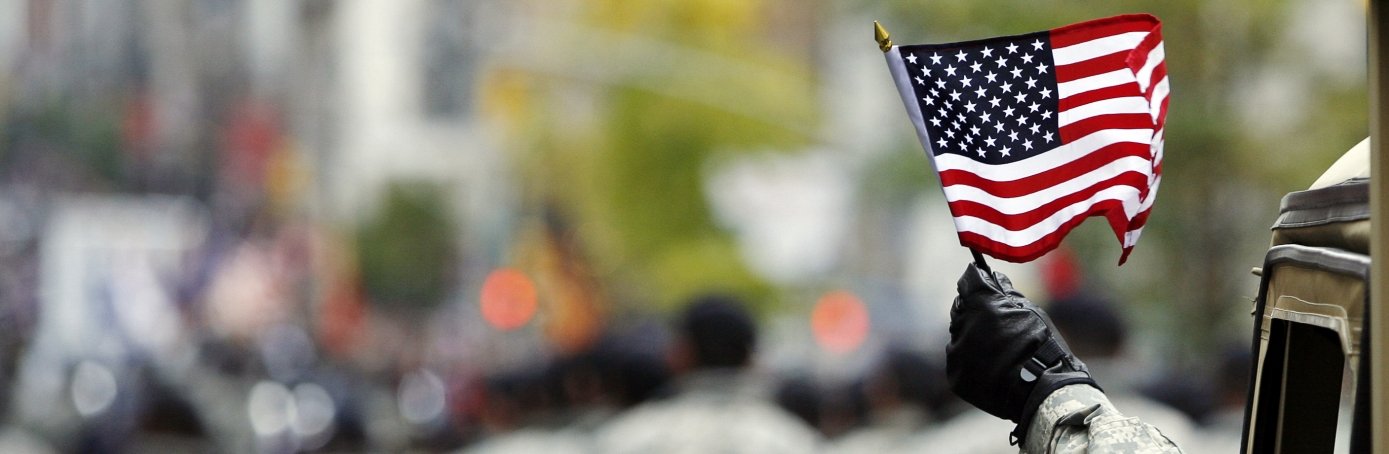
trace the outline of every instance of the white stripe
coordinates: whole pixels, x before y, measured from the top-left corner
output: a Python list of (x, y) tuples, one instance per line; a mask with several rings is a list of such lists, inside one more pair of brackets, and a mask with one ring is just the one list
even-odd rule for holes
[(995, 165), (982, 163), (971, 158), (951, 153), (947, 153), (936, 156), (934, 161), (938, 172), (949, 170), (960, 170), (970, 172), (993, 181), (1010, 181), (1028, 177), (1047, 171), (1078, 159), (1111, 144), (1128, 142), (1149, 145), (1152, 139), (1151, 129), (1109, 129), (1095, 132), (1072, 142), (1040, 154), (1015, 162)]
[(1104, 99), (1063, 111), (1058, 114), (1058, 128), (1064, 127), (1070, 124), (1096, 116), (1101, 115), (1133, 113), (1144, 114), (1151, 114), (1148, 100), (1140, 96), (1111, 98)]
[(1108, 87), (1130, 83), (1135, 81), (1134, 73), (1126, 68), (1116, 70), (1057, 84), (1057, 93), (1059, 98), (1063, 99), (1077, 94)]
[(1150, 108), (1151, 116), (1155, 122), (1156, 122), (1161, 112), (1162, 102), (1169, 94), (1169, 78), (1165, 77), (1154, 87)]
[(1154, 140), (1150, 146), (1154, 149), (1153, 157), (1153, 164), (1155, 167), (1162, 162), (1164, 145), (1165, 145), (1165, 128), (1157, 131), (1154, 135)]
[(1151, 32), (1141, 31), (1139, 32), (1128, 32), (1104, 37), (1059, 48), (1053, 48), (1053, 54), (1054, 64), (1058, 66), (1072, 64), (1111, 54), (1116, 52), (1132, 50)]
[(935, 157), (929, 134), (926, 129), (921, 110), (911, 84), (911, 80), (897, 46), (893, 46), (884, 55), (897, 89), (907, 111), (909, 118), (917, 133), (918, 138), (922, 145), (928, 157)]
[(1141, 235), (1143, 229), (1141, 226), (1140, 228), (1126, 232), (1124, 236), (1123, 248), (1128, 248), (1136, 245), (1138, 240)]
[(1002, 197), (993, 195), (977, 187), (960, 184), (943, 187), (947, 202), (967, 201), (976, 202), (992, 208), (1004, 214), (1013, 215), (1028, 212), (1061, 198), (1086, 189), (1098, 183), (1128, 172), (1137, 172), (1145, 176), (1141, 184), (1147, 185), (1152, 169), (1151, 163), (1146, 157), (1130, 156), (1112, 162), (1072, 179), (1052, 185), (1038, 191), (1015, 197)]
[[(1148, 197), (1143, 200), (1139, 208), (1138, 214), (1152, 209), (1161, 180), (1159, 175), (1150, 187)], [(1125, 233), (1125, 240), (1123, 246), (1124, 248), (1135, 246), (1141, 234), (1141, 233), (1146, 226), (1146, 222), (1144, 227), (1140, 227), (1137, 229), (1131, 230)]]
[(1107, 200), (1121, 200), (1126, 218), (1131, 219), (1138, 211), (1137, 189), (1127, 186), (1118, 186), (1100, 192), (1086, 200), (1075, 203), (1028, 227), (1017, 231), (1012, 231), (983, 219), (972, 216), (961, 216), (953, 218), (958, 232), (971, 232), (979, 234), (1012, 247), (1020, 247), (1034, 243), (1046, 235), (1056, 231), (1062, 224), (1086, 212), (1096, 203)]
[(1142, 91), (1146, 92), (1148, 87), (1151, 83), (1152, 73), (1158, 65), (1162, 64), (1165, 56), (1165, 52), (1163, 43), (1159, 43), (1148, 55), (1144, 65), (1136, 73), (1139, 85)]

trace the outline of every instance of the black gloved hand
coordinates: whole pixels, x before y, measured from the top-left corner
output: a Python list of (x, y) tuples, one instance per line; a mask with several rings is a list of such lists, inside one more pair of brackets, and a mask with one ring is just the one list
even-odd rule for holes
[(947, 348), (947, 372), (951, 389), (964, 400), (991, 414), (1019, 424), (1013, 433), (1015, 443), (1026, 437), (1027, 426), (1043, 399), (1057, 389), (1070, 384), (1085, 383), (1098, 387), (1081, 361), (1072, 354), (1044, 312), (1014, 289), (1005, 275), (995, 272), (992, 278), (971, 263), (957, 284), (959, 293), (951, 309), (950, 342)]

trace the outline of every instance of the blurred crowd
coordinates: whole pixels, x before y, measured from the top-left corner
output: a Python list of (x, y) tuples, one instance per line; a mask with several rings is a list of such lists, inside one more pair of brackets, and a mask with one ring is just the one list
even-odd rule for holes
[[(1201, 150), (1169, 162), (1175, 179), (1134, 262), (1114, 269), (1108, 232), (1077, 232), (1064, 249), (1011, 276), (1046, 310), (1120, 410), (1154, 424), (1191, 452), (1230, 452), (1237, 446), (1250, 361), (1247, 345), (1223, 342), (1248, 339), (1247, 270), (1267, 248), (1265, 229), (1287, 184), (1315, 168), (1318, 146), (1339, 154), (1341, 138), (1363, 138), (1363, 48), (1358, 5), (1239, 1), (1215, 9), (1198, 1), (1053, 5), (977, 0), (945, 2), (929, 15), (913, 1), (685, 0), (667, 2), (462, 0), (329, 1), (325, 0), (0, 0), (0, 452), (808, 452), (1011, 452), (1008, 423), (968, 407), (949, 392), (943, 361), (949, 296), (967, 259), (867, 29), (873, 18), (889, 17), (922, 42), (1040, 30), (1105, 14), (1150, 9), (1169, 22), (1175, 103), (1200, 99), (1175, 110), (1169, 150)], [(1266, 144), (1299, 149), (1270, 161)], [(1316, 51), (1299, 52), (1303, 32)]]

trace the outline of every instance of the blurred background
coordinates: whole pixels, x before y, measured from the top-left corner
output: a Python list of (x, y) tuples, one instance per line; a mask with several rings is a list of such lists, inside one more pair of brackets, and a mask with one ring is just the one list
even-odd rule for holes
[(1198, 433), (1243, 401), (1219, 397), (1246, 358), (1259, 265), (1282, 194), (1305, 188), (1341, 153), (1367, 136), (1364, 1), (1297, 0), (1018, 2), (995, 0), (699, 0), (665, 1), (571, 0), (0, 0), (0, 384), (0, 446), (11, 452), (207, 451), (256, 452), (474, 449), (516, 433), (580, 435), (673, 386), (665, 354), (678, 336), (670, 323), (694, 296), (715, 291), (744, 301), (759, 329), (754, 372), (830, 446), (880, 422), (874, 374), (904, 355), (919, 359), (930, 413), (912, 433), (940, 432), (967, 409), (940, 390), (948, 308), (969, 253), (959, 245), (933, 171), (917, 142), (869, 29), (879, 19), (899, 44), (953, 41), (1036, 31), (1118, 13), (1149, 12), (1163, 19), (1172, 89), (1163, 187), (1148, 229), (1126, 266), (1115, 267), (1120, 250), (1104, 222), (1086, 223), (1059, 250), (1029, 265), (994, 264), (1039, 304), (1078, 299), (1107, 307), (1122, 343), (1123, 373), (1136, 391), (1182, 412)]

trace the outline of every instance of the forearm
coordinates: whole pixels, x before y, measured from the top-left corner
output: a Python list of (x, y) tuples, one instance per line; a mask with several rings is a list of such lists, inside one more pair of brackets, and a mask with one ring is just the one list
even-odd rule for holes
[(1023, 452), (1031, 454), (1084, 452), (1145, 453), (1181, 453), (1180, 448), (1156, 428), (1137, 419), (1124, 416), (1113, 406), (1100, 390), (1088, 385), (1070, 385), (1055, 391), (1044, 400), (1030, 424)]

